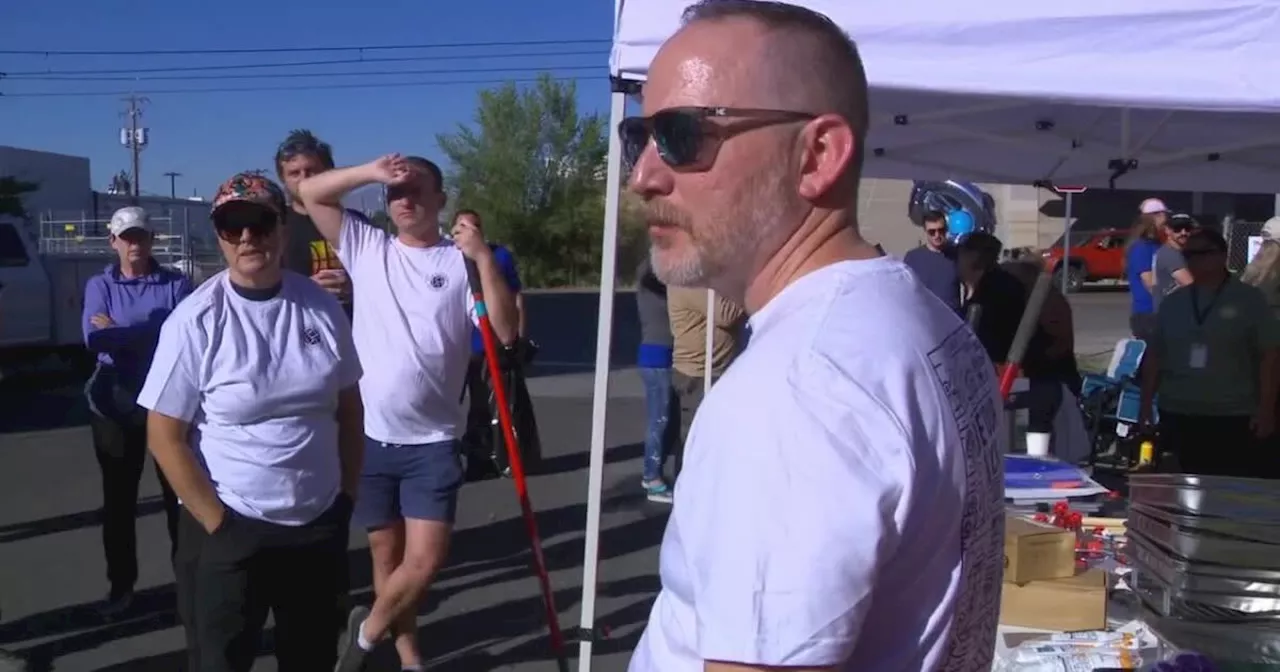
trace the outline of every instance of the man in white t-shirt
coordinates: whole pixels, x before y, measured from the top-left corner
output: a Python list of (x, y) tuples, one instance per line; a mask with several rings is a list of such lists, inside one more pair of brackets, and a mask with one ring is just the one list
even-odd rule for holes
[(1003, 522), (1000, 408), (994, 371), (974, 334), (899, 261), (883, 256), (859, 235), (856, 202), (868, 120), (866, 79), (856, 47), (835, 24), (811, 10), (781, 3), (705, 0), (687, 10), (683, 27), (660, 48), (649, 70), (641, 117), (627, 119), (618, 128), (631, 169), (629, 188), (646, 202), (653, 270), (668, 285), (708, 287), (747, 309), (751, 342), (706, 397), (694, 421), (660, 558), (662, 588), (629, 668), (633, 672), (735, 672), (778, 669), (877, 672), (989, 670), (994, 651), (1002, 569)]
[[(304, 180), (298, 191), (318, 231), (336, 248), (339, 259), (353, 280), (355, 343), (367, 375), (360, 382), (365, 405), (365, 458), (354, 520), (368, 530), (377, 598), (371, 610), (358, 607), (352, 611), (338, 671), (351, 672), (362, 669), (365, 654), (392, 632), (404, 670), (420, 669), (422, 663), (416, 640), (416, 613), (419, 600), (445, 559), (462, 477), (457, 444), (465, 429), (465, 413), (460, 397), (465, 383), (475, 314), (465, 261), (474, 260), (495, 334), (506, 344), (516, 339), (516, 315), (512, 295), (492, 251), (476, 227), (463, 217), (455, 223), (450, 242), (439, 235), (438, 214), (445, 201), (440, 170), (427, 159), (390, 155), (360, 166), (332, 170)], [(389, 214), (397, 230), (394, 237), (370, 225), (360, 214), (342, 209), (341, 198), (353, 190), (372, 183), (386, 185)]]
[(357, 385), (362, 373), (347, 317), (336, 300), (315, 282), (280, 267), (287, 238), (283, 192), (265, 177), (242, 173), (223, 184), (214, 199), (212, 217), (228, 269), (209, 279), (174, 308), (162, 327), (155, 355), (137, 403), (148, 409), (148, 447), (182, 505), (174, 563), (180, 616), (187, 633), (190, 670), (202, 672), (249, 672), (256, 658), (268, 610), (275, 614), (275, 651), (281, 672), (327, 670), (335, 664), (340, 625), (334, 615), (344, 593), (349, 521), (359, 475), (363, 442), (361, 401)]

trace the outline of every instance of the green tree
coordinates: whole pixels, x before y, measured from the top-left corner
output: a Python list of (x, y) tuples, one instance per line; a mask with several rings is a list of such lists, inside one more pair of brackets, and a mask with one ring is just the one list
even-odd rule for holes
[(0, 215), (8, 216), (16, 218), (25, 218), (27, 214), (22, 198), (24, 194), (35, 192), (39, 187), (37, 183), (23, 181), (13, 177), (0, 177)]
[(598, 281), (604, 207), (604, 186), (608, 145), (605, 120), (597, 113), (583, 114), (578, 110), (575, 85), (543, 75), (536, 84), (521, 89), (512, 83), (480, 93), (473, 125), (460, 125), (454, 133), (437, 135), (437, 142), (452, 164), (448, 176), (455, 207), (478, 210), (484, 218), (487, 237), (508, 244), (517, 256), (524, 282), (530, 286), (565, 286), (593, 284)]

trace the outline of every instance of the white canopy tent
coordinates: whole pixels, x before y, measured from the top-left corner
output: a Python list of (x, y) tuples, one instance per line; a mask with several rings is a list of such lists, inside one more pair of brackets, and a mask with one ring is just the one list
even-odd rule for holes
[[(869, 79), (872, 118), (864, 176), (913, 179), (953, 179), (1028, 184), (1040, 181), (1087, 187), (1266, 193), (1280, 192), (1280, 82), (1274, 67), (1280, 60), (1280, 0), (1078, 0), (1058, 6), (1002, 0), (960, 4), (934, 0), (807, 0), (796, 2), (828, 15), (857, 41)], [(621, 175), (619, 139), (611, 133), (593, 408), (581, 624), (584, 634), (593, 632), (600, 512), (616, 270), (617, 216)], [(611, 108), (611, 130), (624, 116), (627, 82), (642, 82), (657, 48), (679, 27), (681, 14), (691, 0), (617, 0), (611, 69), (616, 82)], [(580, 644), (579, 671), (590, 670), (592, 643), (586, 636)]]

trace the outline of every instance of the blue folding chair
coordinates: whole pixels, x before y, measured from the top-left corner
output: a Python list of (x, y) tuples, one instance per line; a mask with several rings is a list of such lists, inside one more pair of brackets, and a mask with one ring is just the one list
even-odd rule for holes
[[(1089, 463), (1095, 465), (1098, 455), (1117, 442), (1122, 442), (1132, 436), (1137, 428), (1141, 407), (1141, 393), (1138, 375), (1147, 345), (1144, 341), (1137, 339), (1123, 339), (1118, 341), (1105, 374), (1088, 374), (1083, 377), (1080, 399), (1081, 409), (1086, 419), (1092, 446)], [(1153, 423), (1159, 419), (1152, 417)]]

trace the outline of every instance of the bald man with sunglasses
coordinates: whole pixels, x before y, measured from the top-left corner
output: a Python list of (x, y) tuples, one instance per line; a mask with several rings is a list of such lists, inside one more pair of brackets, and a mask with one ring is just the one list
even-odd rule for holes
[(650, 67), (641, 116), (624, 120), (619, 131), (631, 168), (628, 188), (646, 203), (653, 272), (669, 286), (706, 287), (743, 307), (749, 315), (750, 342), (703, 401), (691, 428), (659, 564), (662, 587), (629, 668), (633, 672), (763, 672), (772, 670), (909, 672), (989, 670), (994, 652), (1003, 560), (1002, 415), (993, 367), (974, 334), (899, 261), (881, 255), (858, 231), (857, 196), (869, 115), (865, 73), (853, 42), (825, 16), (790, 4), (736, 0), (705, 0), (687, 10), (683, 27), (659, 49)]

